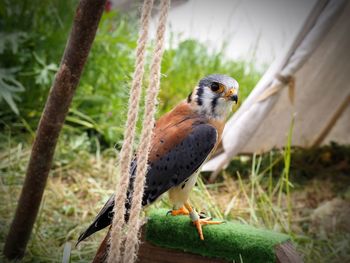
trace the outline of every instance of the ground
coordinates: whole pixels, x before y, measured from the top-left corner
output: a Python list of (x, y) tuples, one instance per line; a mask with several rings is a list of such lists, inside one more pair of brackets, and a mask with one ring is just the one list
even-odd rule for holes
[[(315, 152), (292, 148), (290, 157), (292, 161), (288, 164), (285, 152), (276, 150), (261, 156), (240, 156), (235, 159), (214, 184), (205, 184), (207, 175), (203, 174), (191, 196), (191, 202), (197, 208), (219, 218), (233, 219), (256, 226), (284, 232), (291, 236), (299, 252), (303, 255), (305, 262), (350, 262), (350, 207), (350, 197), (349, 148), (334, 145), (320, 149)], [(118, 152), (114, 150), (98, 151), (99, 147), (93, 155), (86, 150), (83, 138), (80, 143), (75, 140), (71, 143), (60, 144), (48, 182), (43, 201), (24, 262), (61, 262), (65, 243), (70, 242), (73, 246), (71, 254), (73, 262), (88, 262), (93, 256), (105, 232), (102, 231), (78, 246), (74, 247), (77, 237), (85, 229), (114, 190), (118, 172), (116, 166)], [(15, 210), (17, 200), (23, 181), (24, 175), (30, 152), (28, 145), (16, 144), (1, 150), (0, 157), (0, 192), (1, 196), (0, 209), (0, 247), (3, 248), (5, 237)], [(157, 202), (153, 207), (170, 207), (165, 196), (161, 201)]]

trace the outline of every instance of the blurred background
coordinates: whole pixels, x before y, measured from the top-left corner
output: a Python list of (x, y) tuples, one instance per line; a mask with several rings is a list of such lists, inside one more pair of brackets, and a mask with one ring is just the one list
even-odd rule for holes
[[(40, 212), (24, 262), (61, 262), (65, 242), (74, 243), (80, 233), (91, 221), (115, 188), (118, 172), (116, 165), (123, 135), (127, 109), (128, 94), (133, 72), (138, 26), (140, 1), (111, 0), (107, 4), (95, 40), (57, 146), (54, 162)], [(241, 154), (235, 157), (214, 183), (207, 183), (208, 174), (204, 173), (193, 192), (191, 198), (192, 203), (213, 216), (289, 233), (306, 262), (350, 262), (350, 176), (350, 146), (344, 144), (330, 143), (316, 149), (291, 147), (291, 142), (286, 139), (285, 147), (273, 149), (263, 153)], [(208, 74), (217, 73), (230, 75), (237, 79), (241, 88), (238, 109), (270, 65), (297, 35), (306, 17), (317, 0), (245, 0), (225, 1), (173, 0), (168, 23), (165, 52), (163, 57), (161, 87), (157, 116), (162, 115), (187, 96), (199, 79)], [(60, 63), (78, 1), (74, 0), (1, 0), (0, 7), (0, 247), (3, 248), (5, 237), (16, 207), (37, 125), (56, 72)], [(93, 256), (103, 233), (95, 236), (72, 251), (72, 262), (85, 262)], [(157, 9), (152, 20), (151, 36), (154, 36), (157, 17)], [(169, 207), (166, 197), (154, 206)], [(147, 49), (152, 50), (152, 40)], [(289, 186), (287, 191), (285, 185), (286, 179)]]

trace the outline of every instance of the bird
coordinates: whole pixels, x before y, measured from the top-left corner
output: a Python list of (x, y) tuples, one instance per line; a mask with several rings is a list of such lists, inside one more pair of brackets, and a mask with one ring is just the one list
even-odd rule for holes
[[(181, 215), (189, 215), (197, 230), (200, 239), (204, 240), (202, 225), (217, 224), (222, 222), (213, 221), (209, 218), (201, 218), (188, 201), (190, 193), (196, 182), (201, 166), (215, 151), (220, 142), (226, 120), (233, 105), (238, 103), (238, 96), (239, 84), (234, 78), (221, 74), (211, 74), (199, 80), (188, 96), (170, 111), (159, 118), (156, 122), (153, 132), (151, 147), (149, 154), (148, 163), (142, 206), (145, 207), (153, 203), (168, 191), (169, 199), (173, 206), (170, 214), (174, 216)], [(77, 244), (96, 232), (110, 225), (112, 221), (115, 195), (113, 194), (109, 199), (95, 218), (91, 225), (79, 236)], [(127, 193), (126, 211), (125, 220), (128, 218), (137, 166), (137, 156), (134, 156), (130, 166), (130, 182)], [(106, 257), (108, 242), (108, 233), (96, 254), (94, 262), (102, 262)]]

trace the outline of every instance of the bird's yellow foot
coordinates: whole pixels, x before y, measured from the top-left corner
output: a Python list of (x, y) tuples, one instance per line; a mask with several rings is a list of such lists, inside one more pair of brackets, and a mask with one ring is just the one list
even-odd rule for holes
[(220, 224), (224, 222), (220, 221), (211, 221), (211, 218), (206, 218), (202, 219), (199, 219), (195, 221), (193, 221), (193, 223), (196, 227), (200, 238), (201, 240), (205, 240), (204, 239), (202, 228), (202, 224), (204, 227), (204, 225), (215, 224)]
[(184, 205), (185, 207), (189, 212), (189, 213), (191, 220), (196, 227), (200, 238), (202, 240), (204, 240), (204, 237), (202, 229), (202, 225), (215, 224), (220, 224), (224, 222), (218, 221), (211, 221), (211, 219), (210, 217), (202, 218), (191, 206), (187, 201)]
[(175, 210), (168, 211), (170, 212), (167, 213), (172, 213), (170, 214), (174, 216), (181, 215), (189, 215), (189, 212), (184, 206), (179, 209)]

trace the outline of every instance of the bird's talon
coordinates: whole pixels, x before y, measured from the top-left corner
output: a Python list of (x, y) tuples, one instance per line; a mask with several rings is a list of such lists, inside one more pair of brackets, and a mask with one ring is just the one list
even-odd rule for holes
[(199, 236), (201, 240), (205, 240), (204, 239), (202, 228), (202, 224), (204, 227), (204, 225), (215, 224), (220, 224), (224, 222), (222, 221), (211, 221), (211, 218), (206, 218), (204, 219), (199, 219), (193, 222), (194, 225), (196, 226)]
[(169, 211), (168, 213), (170, 212), (173, 216), (182, 215), (189, 215), (189, 211), (184, 207), (179, 208), (181, 209), (173, 210)]

